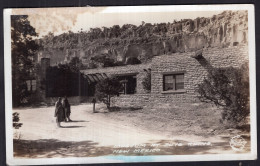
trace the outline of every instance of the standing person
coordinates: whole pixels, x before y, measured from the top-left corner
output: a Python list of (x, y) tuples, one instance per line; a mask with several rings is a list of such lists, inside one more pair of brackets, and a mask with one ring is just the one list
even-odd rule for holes
[(71, 110), (70, 109), (70, 105), (66, 96), (65, 96), (62, 102), (62, 105), (64, 109), (65, 113), (65, 121), (71, 121), (69, 122), (73, 121), (70, 119)]
[(92, 100), (93, 106), (93, 113), (96, 113), (95, 106), (96, 100), (95, 96)]
[(56, 117), (56, 122), (58, 127), (61, 127), (60, 122), (64, 121), (65, 117), (64, 112), (63, 106), (62, 108), (61, 98), (59, 97), (57, 102), (55, 104), (55, 113), (54, 117)]

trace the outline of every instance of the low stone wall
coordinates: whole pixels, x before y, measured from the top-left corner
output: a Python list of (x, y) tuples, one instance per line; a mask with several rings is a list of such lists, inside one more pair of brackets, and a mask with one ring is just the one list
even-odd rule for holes
[(121, 95), (118, 97), (112, 97), (111, 100), (111, 106), (128, 107), (151, 107), (158, 106), (158, 108), (160, 104), (167, 103), (173, 103), (171, 104), (184, 102), (187, 103), (195, 103), (200, 101), (196, 95), (191, 95), (187, 96), (186, 94), (180, 94), (176, 96), (172, 95), (166, 95), (168, 94), (163, 95), (157, 94), (158, 95), (148, 93), (146, 94), (139, 94), (125, 95)]
[(113, 97), (111, 98), (111, 102), (112, 106), (129, 107), (143, 107), (149, 105), (151, 94), (147, 93), (149, 94), (133, 94), (125, 95), (121, 95), (117, 97)]

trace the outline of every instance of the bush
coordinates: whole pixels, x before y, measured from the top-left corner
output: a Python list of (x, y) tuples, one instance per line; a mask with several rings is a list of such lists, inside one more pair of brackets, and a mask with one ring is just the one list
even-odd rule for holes
[(19, 123), (20, 119), (19, 117), (19, 113), (15, 112), (12, 114), (13, 119), (12, 117), (13, 123), (13, 128), (18, 129), (22, 126), (22, 123)]
[(142, 82), (143, 88), (149, 92), (151, 91), (151, 72), (149, 72), (151, 71), (147, 72), (145, 77), (144, 78)]
[(141, 62), (138, 58), (134, 57), (130, 57), (129, 59), (128, 57), (126, 64), (134, 65), (137, 64), (141, 64)]
[(98, 63), (102, 64), (103, 67), (112, 67), (117, 66), (116, 61), (113, 59), (108, 56), (110, 55), (103, 55), (99, 56), (93, 57), (90, 59), (96, 63)]
[(245, 123), (248, 116), (250, 112), (249, 101), (249, 74), (248, 63), (247, 63), (238, 68), (229, 67), (225, 68), (213, 68), (209, 71), (208, 76), (203, 82), (203, 83), (199, 85), (198, 91), (200, 95), (199, 97), (201, 101), (208, 102), (213, 102), (217, 106), (221, 106), (225, 109), (222, 114), (222, 119), (232, 124), (237, 125), (240, 123)]
[(119, 95), (119, 93), (122, 89), (123, 88), (121, 83), (120, 82), (116, 77), (111, 77), (113, 78), (107, 78), (97, 83), (96, 88), (96, 92), (95, 94), (97, 99), (101, 101), (106, 104), (108, 109), (110, 109), (111, 97), (114, 96)]

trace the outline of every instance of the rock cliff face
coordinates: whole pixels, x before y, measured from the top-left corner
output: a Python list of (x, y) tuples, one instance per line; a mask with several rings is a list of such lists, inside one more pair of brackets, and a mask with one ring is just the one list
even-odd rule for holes
[(99, 62), (95, 61), (96, 57), (105, 57), (114, 61), (116, 66), (116, 62), (121, 62), (121, 64), (127, 64), (129, 58), (135, 58), (139, 60), (143, 63), (150, 61), (153, 56), (157, 56), (165, 54), (170, 54), (178, 52), (186, 52), (195, 51), (203, 48), (212, 47), (221, 47), (221, 48), (248, 43), (248, 16), (247, 11), (226, 11), (209, 18), (197, 18), (193, 20), (189, 19), (182, 20), (177, 22), (156, 24), (144, 23), (142, 25), (138, 26), (127, 24), (120, 27), (117, 25), (109, 28), (103, 27), (102, 29), (98, 28), (91, 29), (89, 32), (83, 32), (75, 33), (71, 32), (62, 34), (58, 36), (50, 35), (43, 38), (38, 41), (43, 48), (39, 53), (41, 57), (48, 56), (51, 58), (51, 64), (67, 61), (76, 56), (81, 58), (86, 67), (91, 68), (101, 66)]

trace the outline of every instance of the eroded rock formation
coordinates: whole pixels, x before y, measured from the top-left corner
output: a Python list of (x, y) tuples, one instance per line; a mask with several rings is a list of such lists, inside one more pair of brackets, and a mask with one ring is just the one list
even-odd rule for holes
[(203, 48), (212, 47), (222, 47), (236, 46), (242, 44), (246, 44), (248, 41), (248, 16), (247, 11), (226, 11), (218, 15), (215, 15), (210, 18), (197, 18), (193, 20), (189, 19), (182, 20), (177, 22), (156, 24), (144, 23), (142, 25), (138, 26), (127, 24), (120, 27), (116, 25), (110, 28), (104, 27), (102, 29), (98, 28), (91, 29), (89, 32), (83, 32), (75, 33), (71, 32), (62, 34), (58, 36), (46, 36), (38, 41), (42, 46), (42, 56), (48, 49), (48, 56), (51, 56), (51, 64), (54, 64), (63, 60), (76, 56), (80, 57), (86, 66), (91, 68), (90, 63), (97, 63), (90, 59), (96, 56), (104, 56), (122, 64), (126, 63), (128, 58), (135, 57), (143, 63), (150, 61), (153, 56), (158, 56), (164, 54), (170, 54), (178, 52), (186, 52), (195, 51)]

